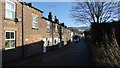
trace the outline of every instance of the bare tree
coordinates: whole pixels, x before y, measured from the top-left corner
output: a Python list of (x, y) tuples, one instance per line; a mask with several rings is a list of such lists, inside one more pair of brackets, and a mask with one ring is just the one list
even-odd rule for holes
[(85, 24), (90, 23), (90, 24), (93, 23), (98, 23), (107, 22), (112, 20), (119, 17), (118, 16), (118, 14), (117, 16), (118, 12), (117, 8), (118, 10), (118, 5), (117, 4), (119, 3), (115, 2), (91, 2), (87, 1), (89, 2), (77, 2), (73, 5), (72, 9), (72, 13), (71, 13), (73, 18), (78, 22), (81, 22)]

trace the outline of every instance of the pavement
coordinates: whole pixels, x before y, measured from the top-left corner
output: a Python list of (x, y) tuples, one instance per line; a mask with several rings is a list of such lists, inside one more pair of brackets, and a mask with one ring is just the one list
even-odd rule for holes
[(13, 63), (5, 65), (6, 66), (86, 66), (91, 67), (89, 66), (94, 66), (92, 56), (89, 45), (86, 44), (84, 39), (81, 39), (80, 42), (76, 43), (72, 43), (63, 48), (60, 48), (60, 49), (45, 53), (41, 55), (37, 55), (32, 57), (27, 58), (23, 60), (17, 61)]

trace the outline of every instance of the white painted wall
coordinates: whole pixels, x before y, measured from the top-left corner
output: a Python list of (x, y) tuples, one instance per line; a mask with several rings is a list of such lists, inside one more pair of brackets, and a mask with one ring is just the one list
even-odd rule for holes
[(43, 48), (43, 49), (44, 54), (46, 52), (47, 40), (46, 38), (43, 38), (44, 43)]
[(49, 40), (49, 46), (52, 46), (52, 38), (48, 38), (47, 43), (47, 45)]
[(72, 39), (73, 35), (73, 32), (71, 32), (71, 42), (73, 41), (73, 37)]

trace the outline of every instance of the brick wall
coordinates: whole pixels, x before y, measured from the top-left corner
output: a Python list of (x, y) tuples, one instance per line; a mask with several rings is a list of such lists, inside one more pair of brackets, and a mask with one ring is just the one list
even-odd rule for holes
[[(23, 13), (24, 17), (23, 19), (25, 20), (23, 20), (24, 22), (23, 26), (24, 25), (23, 29), (24, 29), (23, 35), (24, 33), (24, 43), (25, 49), (24, 47), (25, 55), (26, 56), (30, 56), (35, 54), (39, 54), (42, 53), (42, 49), (43, 45), (41, 41), (41, 38), (45, 38), (43, 37), (48, 35), (46, 32), (46, 22), (40, 17), (42, 17), (42, 13), (37, 10), (34, 9), (30, 7), (25, 5), (24, 8), (24, 15)], [(38, 17), (37, 25), (38, 29), (33, 29), (32, 26), (33, 21), (32, 23), (32, 17), (35, 15), (39, 16)]]
[(1, 50), (2, 42), (2, 2), (0, 0), (0, 48)]
[[(23, 50), (19, 47), (22, 46), (22, 42), (21, 39), (22, 41), (21, 35), (22, 37), (21, 30), (21, 22), (14, 22), (14, 20), (9, 19), (5, 18), (5, 4), (3, 1), (2, 5), (2, 9), (3, 7), (2, 12), (2, 17), (3, 15), (2, 19), (2, 23), (1, 21), (2, 25), (2, 49), (3, 47), (2, 55), (3, 59), (2, 57), (3, 62), (2, 60), (3, 63), (7, 61), (7, 62), (12, 60), (15, 59), (21, 58), (22, 55), (21, 52), (22, 54), (21, 50)], [(15, 37), (16, 41), (16, 48), (14, 49), (5, 50), (5, 31), (15, 31), (16, 35), (15, 34), (16, 39)], [(20, 3), (19, 2), (15, 4), (17, 5), (16, 8), (16, 18), (21, 18), (21, 10), (22, 8)]]
[[(2, 19), (2, 23), (1, 21), (0, 24), (2, 24), (3, 28), (2, 26), (2, 41), (3, 55), (2, 53), (3, 57), (3, 62), (12, 61), (13, 59), (17, 59), (22, 58), (23, 55), (21, 54), (24, 52), (25, 57), (30, 56), (36, 54), (40, 54), (42, 53), (43, 45), (42, 39), (45, 38), (52, 38), (51, 33), (47, 33), (47, 29), (46, 26), (47, 20), (40, 18), (42, 17), (42, 13), (39, 11), (27, 5), (24, 5), (23, 12), (24, 12), (23, 15), (23, 38), (24, 44), (23, 42), (24, 48), (22, 46), (22, 21), (20, 22), (14, 22), (14, 20), (6, 19), (5, 16), (5, 3), (2, 3), (2, 17), (3, 15)], [(15, 31), (16, 33), (16, 48), (8, 50), (5, 50), (5, 31)], [(16, 4), (16, 18), (21, 19), (22, 19), (22, 4), (18, 2)], [(37, 23), (38, 29), (33, 29), (32, 26), (32, 17), (34, 14), (38, 16), (38, 21)], [(62, 37), (63, 37), (63, 41), (64, 41), (66, 45), (67, 43), (67, 42), (69, 39), (69, 35), (68, 30), (63, 31), (65, 32)], [(53, 43), (54, 43), (55, 38), (58, 38), (59, 40), (59, 33), (57, 33), (53, 31), (54, 32), (53, 35), (53, 40), (54, 38)]]
[[(22, 32), (21, 27), (21, 22), (14, 22), (14, 20), (9, 19), (5, 18), (5, 3), (2, 3), (2, 6), (3, 10), (2, 8), (3, 13), (2, 11), (3, 18), (2, 16), (3, 21), (2, 19), (2, 27), (3, 25), (2, 29), (3, 27), (2, 32), (3, 36), (2, 34), (3, 39), (2, 37), (3, 43), (2, 42), (3, 45), (3, 50), (5, 47), (5, 31), (16, 31), (16, 47), (23, 45), (22, 44), (21, 39), (22, 41), (21, 35), (22, 37), (21, 30)], [(16, 18), (20, 18), (21, 20), (21, 10), (22, 8), (20, 3), (19, 2), (15, 4), (17, 5), (16, 8)]]
[[(2, 12), (3, 10), (2, 16), (3, 14), (2, 29), (3, 27), (2, 34), (2, 42), (3, 40), (2, 45), (3, 51), (2, 56), (3, 54), (3, 60), (2, 62), (4, 63), (15, 60), (23, 57), (22, 53), (24, 50), (24, 53), (25, 57), (39, 53), (39, 54), (42, 53), (42, 45), (43, 45), (40, 38), (44, 35), (41, 35), (45, 33), (45, 31), (41, 30), (45, 28), (45, 26), (44, 22), (41, 18), (42, 14), (38, 11), (28, 6), (24, 5), (24, 22), (23, 26), (24, 24), (23, 30), (24, 28), (24, 48), (23, 50), (22, 44), (22, 22), (14, 22), (14, 20), (6, 19), (5, 16), (5, 3), (2, 4), (3, 9)], [(16, 48), (13, 49), (5, 50), (5, 31), (16, 31)], [(37, 14), (39, 19), (38, 20), (38, 29), (36, 30), (32, 29), (32, 13)], [(18, 2), (16, 4), (16, 18), (22, 19), (22, 4)]]
[(0, 0), (0, 66), (3, 66), (1, 65), (2, 63), (2, 51), (1, 53), (2, 49), (2, 22), (1, 24), (2, 20), (2, 2)]

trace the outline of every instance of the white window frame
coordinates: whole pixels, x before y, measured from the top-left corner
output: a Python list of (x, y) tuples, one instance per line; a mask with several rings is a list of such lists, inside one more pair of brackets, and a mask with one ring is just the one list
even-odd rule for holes
[[(38, 16), (33, 15), (32, 18), (32, 28), (37, 29), (38, 27)], [(33, 20), (33, 17), (35, 17), (36, 21)]]
[[(47, 21), (46, 28), (47, 28), (47, 32), (51, 32), (50, 31), (50, 23), (51, 22)], [(48, 30), (49, 27), (49, 31)]]
[[(16, 35), (15, 32), (16, 31), (5, 31), (5, 44), (6, 42), (6, 40), (14, 40), (16, 43), (16, 39), (15, 38), (16, 38), (15, 35)], [(6, 39), (6, 32), (13, 32), (14, 33), (14, 39)], [(14, 47), (6, 48), (6, 44), (5, 45), (5, 50), (11, 49), (15, 48), (16, 44), (15, 43)]]
[[(15, 17), (16, 11), (15, 13), (16, 9), (16, 5), (15, 2), (14, 2), (10, 0), (6, 0), (5, 5), (6, 6), (5, 9), (5, 18), (14, 19), (15, 19)], [(7, 5), (9, 3), (14, 5), (14, 9), (11, 9), (11, 4), (8, 8)], [(14, 13), (14, 17), (12, 14), (11, 17), (9, 16), (7, 16), (7, 12), (10, 12), (11, 14)]]
[(58, 30), (58, 25), (56, 23), (55, 27), (55, 31), (57, 34)]

